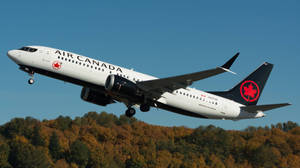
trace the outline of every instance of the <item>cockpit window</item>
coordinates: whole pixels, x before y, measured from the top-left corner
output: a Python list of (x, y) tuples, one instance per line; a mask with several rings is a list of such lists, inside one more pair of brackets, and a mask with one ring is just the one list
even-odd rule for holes
[(27, 47), (23, 47), (18, 50), (21, 50), (30, 52), (34, 52), (38, 50), (35, 48)]

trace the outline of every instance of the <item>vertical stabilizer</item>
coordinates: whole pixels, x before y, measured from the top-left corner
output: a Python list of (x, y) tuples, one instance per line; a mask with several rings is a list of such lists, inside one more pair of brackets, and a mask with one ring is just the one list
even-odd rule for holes
[(228, 91), (220, 92), (210, 92), (210, 93), (224, 97), (232, 100), (245, 105), (256, 105), (262, 93), (263, 89), (272, 70), (273, 66), (273, 64), (265, 62), (258, 68), (243, 80), (234, 87)]

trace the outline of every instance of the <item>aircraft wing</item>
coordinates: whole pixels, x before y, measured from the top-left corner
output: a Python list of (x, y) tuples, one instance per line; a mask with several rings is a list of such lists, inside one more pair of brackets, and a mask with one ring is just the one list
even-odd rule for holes
[(271, 110), (277, 108), (283, 107), (285, 106), (292, 105), (288, 103), (282, 103), (280, 104), (276, 104), (260, 105), (253, 105), (240, 107), (241, 109), (251, 113), (256, 113), (260, 111), (263, 111), (261, 112)]
[(229, 69), (238, 56), (240, 54), (238, 53), (237, 53), (229, 60), (223, 65), (222, 66), (207, 70), (183, 75), (171, 77), (164, 78), (151, 80), (139, 82), (137, 82), (137, 86), (142, 90), (148, 93), (154, 97), (158, 98), (162, 94), (165, 92), (172, 92), (177, 89), (181, 88), (185, 88), (190, 85), (195, 81), (201, 80), (206, 78), (220, 74), (224, 72), (231, 72)]

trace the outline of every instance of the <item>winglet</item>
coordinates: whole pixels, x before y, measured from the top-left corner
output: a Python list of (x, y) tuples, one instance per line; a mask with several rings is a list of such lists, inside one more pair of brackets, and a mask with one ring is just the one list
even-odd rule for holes
[(236, 75), (236, 73), (228, 69), (221, 67), (217, 67), (223, 69), (224, 71), (229, 72)]
[(231, 66), (236, 59), (239, 55), (240, 53), (239, 52), (237, 53), (229, 60), (223, 65), (221, 67), (226, 69), (230, 69)]

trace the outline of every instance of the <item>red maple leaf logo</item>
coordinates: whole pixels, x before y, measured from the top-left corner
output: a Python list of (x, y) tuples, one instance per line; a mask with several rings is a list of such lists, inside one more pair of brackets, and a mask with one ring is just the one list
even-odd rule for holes
[(256, 101), (259, 97), (260, 91), (258, 85), (254, 81), (248, 80), (246, 81), (245, 81), (241, 84), (240, 89), (240, 93), (242, 97), (242, 98), (248, 102), (252, 102)]
[(251, 96), (249, 97), (254, 98), (256, 93), (257, 93), (257, 90), (253, 89), (253, 86), (251, 82), (247, 88), (246, 86), (243, 88), (245, 92), (244, 93), (245, 96)]
[(52, 67), (57, 70), (61, 68), (61, 62), (55, 61), (54, 63), (53, 61)]

